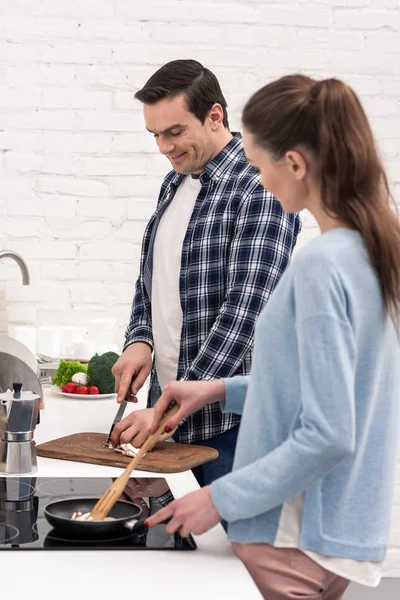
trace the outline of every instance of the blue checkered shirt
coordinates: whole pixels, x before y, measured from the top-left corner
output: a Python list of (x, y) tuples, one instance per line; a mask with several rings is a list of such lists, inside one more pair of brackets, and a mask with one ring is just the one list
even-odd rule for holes
[[(183, 320), (177, 379), (190, 380), (208, 380), (250, 373), (255, 321), (287, 266), (300, 229), (299, 215), (285, 213), (274, 196), (262, 187), (258, 174), (246, 159), (240, 134), (236, 133), (233, 138), (217, 156), (207, 165), (199, 177), (201, 186), (183, 243), (180, 276), (180, 292)], [(136, 285), (130, 322), (126, 331), (125, 347), (134, 342), (145, 342), (153, 349), (151, 310), (151, 290), (154, 241), (158, 225), (165, 209), (171, 201), (184, 176), (172, 170), (163, 181), (156, 209), (145, 230), (141, 253), (140, 272)], [(180, 442), (189, 443), (212, 438), (237, 425), (241, 418), (237, 415), (222, 413), (218, 404), (212, 404), (188, 417), (180, 426), (177, 433)], [(148, 406), (154, 406), (161, 393), (154, 365), (150, 380)]]

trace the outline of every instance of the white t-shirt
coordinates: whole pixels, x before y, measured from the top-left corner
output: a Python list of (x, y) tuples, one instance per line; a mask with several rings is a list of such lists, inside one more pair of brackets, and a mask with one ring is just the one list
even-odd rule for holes
[[(354, 582), (373, 587), (377, 587), (381, 579), (382, 569), (383, 562), (361, 561), (351, 559), (332, 557), (312, 551), (301, 549), (302, 551), (319, 565), (337, 575)], [(301, 524), (304, 502), (304, 493), (301, 493), (284, 503), (279, 523), (278, 532), (275, 541), (274, 546), (278, 547), (299, 548)]]
[(153, 255), (152, 288), (152, 328), (157, 376), (162, 391), (169, 381), (176, 380), (179, 358), (182, 322), (182, 313), (179, 290), (179, 281), (181, 266), (181, 258), (183, 242), (201, 185), (199, 179), (187, 175), (178, 188), (173, 199), (161, 217), (155, 237)]

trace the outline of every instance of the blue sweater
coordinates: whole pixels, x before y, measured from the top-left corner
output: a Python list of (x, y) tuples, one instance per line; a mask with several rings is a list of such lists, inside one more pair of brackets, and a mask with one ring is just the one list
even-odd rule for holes
[(362, 560), (380, 561), (384, 559), (388, 543), (396, 461), (396, 439), (399, 435), (398, 409), (400, 396), (399, 359), (399, 344), (393, 325), (384, 308), (377, 276), (370, 263), (360, 233), (346, 229), (334, 229), (316, 238), (297, 254), (283, 276), (257, 322), (252, 375), (225, 379), (226, 399), (222, 406), (223, 410), (243, 414), (232, 472), (211, 484), (212, 498), (219, 512), (229, 523), (230, 540), (246, 543), (263, 542), (274, 544), (283, 502), (305, 490), (300, 547), (332, 556)]

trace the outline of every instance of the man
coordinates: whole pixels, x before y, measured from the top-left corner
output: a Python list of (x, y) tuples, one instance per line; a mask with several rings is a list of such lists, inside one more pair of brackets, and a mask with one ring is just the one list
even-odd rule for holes
[[(230, 133), (225, 100), (215, 75), (195, 60), (176, 60), (161, 67), (135, 95), (143, 104), (146, 128), (155, 138), (160, 152), (170, 160), (173, 168), (162, 184), (157, 206), (144, 235), (140, 269), (123, 353), (113, 368), (119, 403), (127, 396), (135, 396), (151, 372), (148, 409), (135, 411), (116, 425), (112, 438), (113, 445), (128, 441), (139, 448), (146, 438), (153, 418), (153, 407), (169, 380), (204, 380), (248, 374), (251, 364), (255, 320), (288, 264), (300, 227), (299, 217), (283, 213), (277, 200), (262, 187), (255, 169), (246, 160), (240, 134)], [(219, 458), (193, 470), (199, 484), (204, 485), (231, 471), (240, 418), (232, 414), (222, 414), (218, 405), (209, 405), (180, 424), (173, 437), (180, 442), (206, 445), (218, 449)]]

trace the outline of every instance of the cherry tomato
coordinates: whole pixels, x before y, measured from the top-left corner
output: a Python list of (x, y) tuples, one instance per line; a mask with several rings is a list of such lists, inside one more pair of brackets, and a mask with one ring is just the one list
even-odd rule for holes
[(67, 385), (62, 385), (61, 390), (62, 392), (67, 393), (68, 393), (68, 390)]
[(67, 391), (69, 393), (76, 393), (77, 387), (77, 385), (75, 383), (71, 382), (66, 385)]
[(86, 395), (89, 393), (89, 390), (87, 386), (79, 386), (78, 388), (77, 386), (76, 392), (77, 394)]
[(99, 388), (96, 386), (91, 386), (89, 392), (90, 394), (94, 395), (98, 395), (99, 393)]

